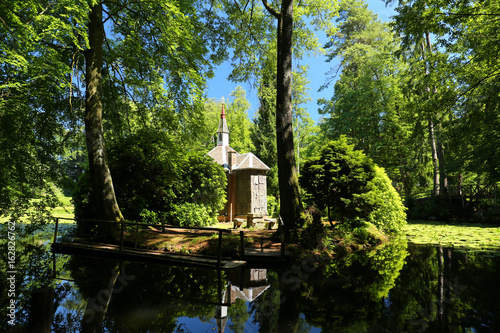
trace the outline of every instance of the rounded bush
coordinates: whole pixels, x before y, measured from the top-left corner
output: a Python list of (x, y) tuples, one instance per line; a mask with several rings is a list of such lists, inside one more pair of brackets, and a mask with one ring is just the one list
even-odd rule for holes
[(361, 151), (354, 149), (352, 145), (348, 145), (346, 137), (342, 137), (338, 140), (329, 142), (321, 151), (319, 155), (312, 158), (305, 162), (300, 181), (302, 187), (306, 192), (306, 201), (328, 211), (329, 219), (339, 219), (341, 228), (357, 231), (361, 235), (359, 228), (366, 228), (371, 225), (375, 226), (379, 231), (392, 233), (399, 231), (406, 221), (405, 208), (399, 195), (393, 187), (384, 169), (379, 167)]
[(399, 232), (406, 223), (406, 209), (399, 195), (392, 185), (390, 180), (383, 168), (374, 165), (375, 175), (372, 180), (369, 181), (368, 185), (370, 189), (367, 200), (370, 200), (373, 208), (369, 215), (367, 220), (378, 228), (378, 229), (388, 233)]

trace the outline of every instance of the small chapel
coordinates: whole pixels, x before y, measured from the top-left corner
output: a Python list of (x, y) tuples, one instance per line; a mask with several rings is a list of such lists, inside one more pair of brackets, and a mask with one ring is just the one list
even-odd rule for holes
[(267, 216), (267, 183), (266, 174), (271, 169), (252, 153), (240, 154), (229, 146), (229, 132), (223, 103), (217, 133), (217, 146), (206, 154), (212, 158), (223, 167), (226, 172), (228, 182), (227, 195), (227, 203), (224, 211), (220, 212), (219, 220), (226, 221), (233, 221), (233, 218), (239, 217), (244, 218), (251, 214), (257, 216)]

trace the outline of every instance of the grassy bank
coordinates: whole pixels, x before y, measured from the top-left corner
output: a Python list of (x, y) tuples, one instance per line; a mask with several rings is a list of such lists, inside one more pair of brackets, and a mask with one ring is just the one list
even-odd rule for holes
[(486, 252), (492, 255), (500, 256), (500, 227), (496, 226), (476, 224), (454, 224), (432, 221), (410, 221), (405, 227), (404, 231), (410, 243), (426, 245), (432, 245), (455, 248), (459, 251), (465, 251)]

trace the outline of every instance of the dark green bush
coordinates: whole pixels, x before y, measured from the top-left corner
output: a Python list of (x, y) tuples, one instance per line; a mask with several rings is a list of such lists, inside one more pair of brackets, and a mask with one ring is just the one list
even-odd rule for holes
[[(159, 223), (160, 215), (167, 219), (167, 223), (187, 225), (207, 225), (216, 222), (215, 218), (226, 202), (226, 176), (222, 167), (215, 163), (211, 158), (200, 153), (184, 152), (180, 151), (171, 143), (169, 139), (160, 135), (153, 137), (145, 132), (112, 142), (108, 150), (109, 163), (116, 195), (120, 207), (125, 218), (129, 220), (140, 220), (144, 219), (150, 223)], [(83, 172), (74, 195), (75, 209), (75, 215), (79, 218), (93, 218), (93, 208), (89, 172)], [(184, 212), (184, 216), (190, 217), (181, 221), (180, 216), (183, 208), (191, 210)], [(189, 218), (196, 218), (205, 220), (198, 220), (189, 222)]]
[(372, 225), (382, 232), (398, 232), (406, 222), (405, 208), (399, 195), (393, 187), (390, 180), (383, 169), (375, 165), (363, 152), (354, 150), (353, 146), (348, 144), (344, 136), (339, 141), (332, 141), (323, 148), (319, 155), (307, 161), (302, 170), (300, 181), (302, 188), (306, 190), (306, 201), (330, 212), (330, 219), (337, 218), (340, 222), (340, 227), (349, 230), (355, 230), (362, 237), (367, 235), (360, 229)]
[(352, 145), (348, 144), (345, 136), (337, 141), (331, 141), (321, 150), (320, 154), (306, 161), (302, 169), (300, 181), (301, 187), (306, 190), (306, 201), (328, 211), (329, 220), (336, 219), (342, 223), (346, 221), (351, 224), (356, 223), (358, 218), (367, 218), (369, 213), (373, 208), (370, 201), (364, 200), (363, 195), (369, 191), (368, 183), (374, 176), (373, 162), (362, 151), (354, 150)]

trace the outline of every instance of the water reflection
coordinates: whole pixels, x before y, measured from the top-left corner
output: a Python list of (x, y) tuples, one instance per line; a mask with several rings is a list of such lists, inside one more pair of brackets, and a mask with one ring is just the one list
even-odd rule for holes
[[(5, 315), (0, 322), (0, 331), (21, 331), (34, 318), (31, 309), (42, 289), (42, 300), (53, 299), (49, 321), (53, 332), (243, 332), (491, 332), (500, 331), (499, 281), (500, 273), (498, 257), (460, 253), (448, 248), (407, 246), (405, 242), (392, 242), (369, 252), (358, 253), (341, 258), (325, 259), (306, 258), (292, 266), (273, 269), (256, 268), (223, 272), (214, 270), (160, 265), (141, 262), (123, 262), (78, 256), (56, 255), (56, 278), (54, 278), (54, 258), (45, 242), (19, 243), (17, 249), (19, 278), (16, 283), (16, 328), (11, 328)], [(2, 260), (2, 290), (6, 290), (6, 260)], [(9, 300), (5, 293), (0, 297), (1, 307), (7, 308)]]

